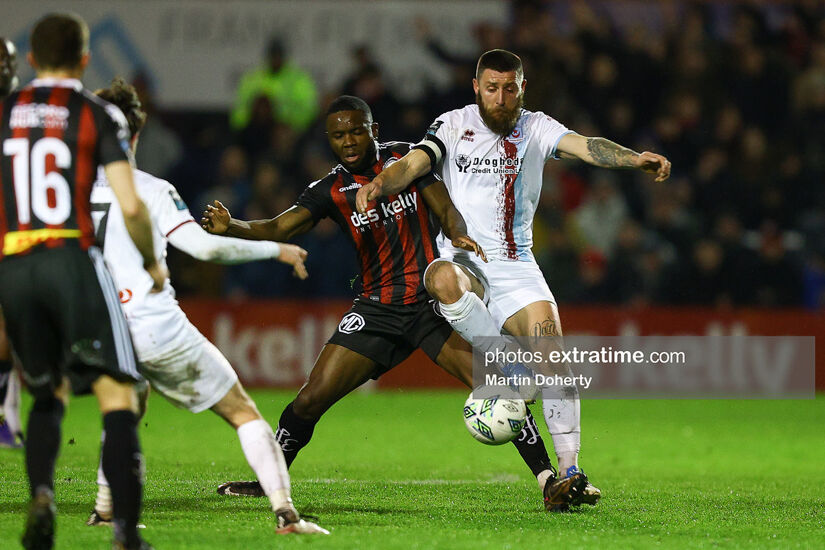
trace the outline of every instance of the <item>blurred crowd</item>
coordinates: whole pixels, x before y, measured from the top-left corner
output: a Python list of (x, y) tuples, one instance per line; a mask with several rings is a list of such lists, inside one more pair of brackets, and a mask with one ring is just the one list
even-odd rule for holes
[[(635, 17), (611, 2), (512, 2), (509, 27), (481, 23), (475, 30), (478, 53), (501, 46), (521, 55), (528, 84), (525, 107), (546, 112), (580, 134), (605, 137), (639, 151), (650, 150), (664, 154), (674, 163), (672, 179), (660, 185), (641, 172), (599, 170), (580, 163), (553, 160), (546, 165), (543, 192), (534, 227), (534, 253), (560, 304), (580, 304), (822, 307), (825, 301), (825, 3), (815, 0), (792, 3), (648, 3), (656, 17)], [(342, 92), (366, 99), (385, 139), (418, 141), (436, 115), (474, 101), (471, 85), (477, 55), (459, 56), (446, 49), (424, 21), (414, 21), (418, 38), (433, 56), (452, 70), (449, 87), (431, 85), (428, 94), (412, 103), (399, 100), (368, 46), (353, 49), (351, 75), (335, 90), (319, 90), (276, 38), (268, 46), (261, 67), (243, 77), (232, 113), (211, 114), (156, 112), (150, 82), (139, 75), (136, 80), (151, 115), (138, 152), (139, 167), (173, 181), (198, 219), (205, 203), (220, 199), (237, 218), (266, 219), (288, 209), (307, 184), (326, 175), (334, 163), (326, 144), (321, 115), (327, 103)], [(178, 287), (183, 294), (307, 298), (349, 297), (358, 265), (345, 236), (327, 219), (296, 242), (309, 250), (309, 280), (297, 281), (284, 266), (269, 262), (224, 268), (206, 266), (177, 254), (169, 260)]]

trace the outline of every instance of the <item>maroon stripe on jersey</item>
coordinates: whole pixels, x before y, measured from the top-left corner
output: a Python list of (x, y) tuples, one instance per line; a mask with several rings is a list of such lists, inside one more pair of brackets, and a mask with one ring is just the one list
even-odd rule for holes
[[(405, 290), (402, 298), (403, 304), (409, 304), (417, 302), (415, 301), (420, 280), (420, 275), (415, 257), (416, 245), (412, 232), (412, 227), (405, 213), (397, 222), (398, 233), (403, 255), (403, 278)], [(388, 200), (393, 200), (399, 195), (390, 196)], [(413, 186), (406, 191), (416, 191)]]
[(167, 239), (172, 233), (182, 226), (189, 223), (194, 223), (194, 219), (190, 219), (180, 223), (173, 228), (168, 232), (166, 234)]
[[(393, 285), (392, 286), (393, 262), (389, 240), (389, 236), (384, 225), (375, 223), (372, 227), (373, 238), (374, 238), (379, 259), (380, 275), (377, 284), (381, 288), (380, 297), (380, 301), (387, 304), (392, 303)], [(372, 178), (357, 175), (353, 175), (355, 181), (363, 186), (370, 182)], [(380, 165), (376, 163), (373, 169), (380, 173)], [(365, 282), (365, 290), (367, 289), (366, 280)]]
[(84, 102), (78, 120), (75, 172), (74, 206), (76, 212), (78, 229), (81, 231), (80, 244), (83, 250), (95, 244), (94, 229), (91, 214), (90, 197), (92, 186), (96, 178), (96, 161), (95, 156), (98, 134), (91, 106), (88, 102)]
[[(359, 258), (362, 278), (362, 282), (365, 292), (372, 287), (374, 281), (372, 272), (368, 263), (368, 255), (364, 253), (364, 238), (360, 231), (351, 223), (347, 223), (352, 238)], [(337, 190), (344, 186), (343, 176), (340, 173), (331, 186), (330, 191), (332, 199), (344, 218), (351, 208), (346, 196), (346, 192)]]
[[(17, 101), (15, 105), (32, 103), (34, 93), (34, 88), (29, 87), (23, 89), (18, 96)], [(17, 127), (12, 132), (12, 138), (29, 138), (30, 131), (30, 127)], [(29, 223), (21, 224), (18, 217), (16, 230), (20, 231), (31, 229), (31, 217)], [(31, 216), (31, 182), (29, 182), (29, 204), (27, 207)], [(15, 160), (11, 158), (12, 166), (14, 165)], [(26, 166), (29, 171), (29, 179), (30, 177), (30, 167)], [(15, 204), (15, 212), (17, 212), (17, 208)], [(12, 178), (14, 171), (12, 167)], [(29, 143), (29, 152), (31, 147)]]
[[(414, 230), (411, 223), (407, 221), (407, 217), (405, 214), (398, 222), (398, 229), (404, 256), (404, 279), (405, 291), (402, 299), (404, 304), (412, 304), (416, 302), (422, 274), (416, 261), (416, 244), (413, 234)], [(421, 206), (420, 193), (413, 185), (406, 190), (409, 192), (416, 192), (416, 209), (419, 213)], [(392, 156), (397, 159), (401, 159), (403, 155), (397, 152), (393, 152)]]
[[(57, 106), (64, 107), (67, 105), (72, 89), (65, 87), (54, 87), (48, 100), (49, 106)], [(65, 129), (57, 127), (46, 127), (43, 132), (43, 137), (51, 137), (63, 140), (65, 133)], [(65, 176), (66, 172), (61, 171), (56, 165), (56, 159), (54, 155), (48, 155), (45, 160), (45, 173), (60, 172)], [(56, 206), (56, 197), (52, 188), (47, 189), (47, 204), (51, 207)], [(52, 248), (64, 245), (64, 239), (50, 239), (45, 242), (45, 247)], [(52, 228), (59, 229), (64, 228), (64, 224), (45, 224), (46, 228)]]
[[(502, 173), (502, 177), (504, 182), (504, 192), (502, 229), (503, 229), (505, 241), (504, 246), (504, 251), (508, 259), (517, 260), (517, 248), (515, 243), (513, 230), (515, 214), (515, 182), (517, 178), (517, 173), (507, 174)], [(506, 140), (502, 140), (506, 159), (516, 161), (518, 154), (516, 145)]]
[[(5, 196), (4, 183), (2, 173), (2, 169), (0, 166), (0, 259), (3, 259), (3, 244), (5, 239), (5, 235), (7, 231), (7, 226), (5, 205), (5, 201), (4, 194)], [(0, 108), (0, 129), (2, 129), (4, 108)], [(2, 134), (0, 134), (0, 141), (2, 141)], [(0, 107), (2, 107), (2, 102), (0, 102)], [(3, 155), (2, 151), (0, 151), (0, 155)]]

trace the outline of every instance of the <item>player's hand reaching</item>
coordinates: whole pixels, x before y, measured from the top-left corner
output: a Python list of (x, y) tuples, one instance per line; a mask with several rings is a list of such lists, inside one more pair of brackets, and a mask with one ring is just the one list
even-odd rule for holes
[(464, 235), (451, 240), (451, 242), (454, 247), (473, 252), (486, 263), (488, 261), (485, 253), (478, 243), (468, 236)]
[(663, 182), (670, 176), (671, 168), (671, 163), (664, 156), (647, 151), (640, 154), (633, 160), (635, 167), (645, 172), (651, 173), (655, 173), (657, 177), (655, 179), (656, 182)]
[(367, 211), (367, 207), (369, 202), (378, 198), (381, 196), (383, 188), (383, 183), (380, 173), (370, 182), (363, 186), (357, 191), (356, 198), (356, 207), (359, 213), (363, 213)]
[(202, 217), (201, 222), (203, 229), (212, 234), (221, 235), (227, 231), (231, 218), (229, 210), (219, 201), (215, 200), (213, 205), (207, 205)]
[(280, 247), (280, 254), (277, 261), (293, 266), (293, 274), (301, 280), (307, 279), (308, 275), (304, 262), (308, 254), (306, 250), (296, 245), (285, 243), (278, 243)]
[(166, 269), (157, 262), (151, 264), (144, 267), (152, 278), (153, 282), (152, 290), (149, 293), (158, 293), (163, 289), (165, 282), (168, 277), (168, 273)]

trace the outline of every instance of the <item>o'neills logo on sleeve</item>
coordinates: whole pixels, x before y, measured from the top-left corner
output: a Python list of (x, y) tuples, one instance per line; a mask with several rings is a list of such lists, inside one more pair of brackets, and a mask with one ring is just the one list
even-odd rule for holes
[(350, 218), (350, 222), (362, 232), (370, 229), (373, 224), (379, 224), (386, 225), (390, 223), (394, 223), (407, 214), (413, 214), (417, 212), (417, 191), (409, 193), (402, 193), (394, 201), (387, 203), (379, 203), (377, 208), (373, 208), (364, 213), (353, 212)]
[(343, 192), (353, 190), (360, 189), (363, 185), (357, 182), (354, 182), (349, 185), (338, 189), (339, 192)]

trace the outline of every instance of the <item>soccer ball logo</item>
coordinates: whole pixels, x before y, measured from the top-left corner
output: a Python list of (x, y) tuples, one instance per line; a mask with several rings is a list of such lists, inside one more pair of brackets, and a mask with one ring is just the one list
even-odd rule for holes
[(523, 400), (515, 399), (507, 399), (496, 395), (485, 398), (474, 398), (471, 393), (464, 406), (464, 416), (465, 424), (470, 433), (476, 440), (489, 445), (498, 445), (506, 443), (514, 439), (521, 431), (524, 426), (528, 408)]

